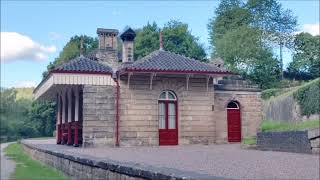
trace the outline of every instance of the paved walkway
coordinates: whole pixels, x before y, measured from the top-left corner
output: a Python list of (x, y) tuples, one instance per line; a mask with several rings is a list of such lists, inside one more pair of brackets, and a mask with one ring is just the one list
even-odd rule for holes
[(1, 148), (1, 180), (9, 180), (11, 176), (15, 169), (15, 162), (11, 160), (7, 157), (5, 156), (4, 149), (10, 144), (12, 143), (2, 143), (4, 144), (0, 144)]
[(88, 155), (103, 159), (111, 159), (117, 161), (124, 162), (137, 163), (143, 165), (149, 165), (159, 167), (173, 168), (185, 171), (191, 171), (203, 174), (207, 174), (220, 177), (240, 179), (319, 179), (320, 168), (318, 155), (301, 154), (293, 153), (249, 150), (241, 149), (239, 144), (211, 145), (206, 146), (202, 145), (179, 146), (157, 147), (144, 147), (98, 148), (76, 148), (60, 145), (55, 145), (53, 141), (38, 141), (33, 140), (28, 143), (41, 144), (45, 147), (55, 148), (66, 151)]

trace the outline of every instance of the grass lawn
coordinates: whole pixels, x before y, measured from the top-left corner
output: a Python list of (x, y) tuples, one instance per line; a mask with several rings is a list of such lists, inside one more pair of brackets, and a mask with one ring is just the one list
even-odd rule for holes
[(296, 131), (309, 129), (318, 128), (320, 127), (320, 120), (311, 120), (313, 121), (308, 121), (296, 123), (274, 122), (276, 121), (264, 121), (261, 126), (262, 132), (272, 132), (291, 131)]
[(25, 153), (23, 149), (21, 144), (17, 143), (13, 143), (15, 144), (10, 144), (5, 150), (6, 155), (12, 158), (16, 163), (16, 168), (15, 173), (14, 173), (12, 178), (16, 180), (67, 180), (70, 179), (59, 172), (53, 168), (44, 165), (39, 162), (32, 159)]

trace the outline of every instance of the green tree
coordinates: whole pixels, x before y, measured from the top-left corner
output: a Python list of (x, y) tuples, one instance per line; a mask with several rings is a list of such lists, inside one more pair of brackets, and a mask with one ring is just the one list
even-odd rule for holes
[(134, 46), (135, 44), (134, 53), (135, 59), (139, 59), (158, 49), (159, 49), (159, 35), (160, 29), (154, 21), (152, 24), (149, 23), (141, 29), (139, 29), (135, 30), (137, 35), (136, 36)]
[(269, 47), (262, 46), (261, 38), (261, 30), (256, 29), (246, 26), (242, 26), (242, 27), (229, 31), (221, 38), (216, 40), (216, 48), (215, 50), (219, 57), (223, 58), (227, 67), (231, 70), (244, 76), (248, 78), (263, 88), (267, 88), (271, 87), (276, 84), (280, 74), (280, 68), (277, 59), (273, 58), (272, 51)]
[(43, 102), (33, 102), (31, 108), (28, 112), (28, 119), (29, 119), (28, 123), (25, 124), (30, 127), (31, 125), (37, 130), (39, 135), (42, 136), (52, 136), (52, 134), (55, 128), (56, 116), (55, 109), (56, 107), (54, 102), (47, 101)]
[(219, 5), (218, 7), (215, 11), (215, 16), (209, 20), (208, 27), (209, 37), (210, 43), (214, 49), (215, 45), (216, 47), (216, 40), (223, 37), (224, 34), (229, 31), (232, 30), (239, 28), (241, 26), (249, 25), (251, 21), (251, 16), (249, 11), (245, 8), (243, 3), (242, 0), (222, 0)]
[(320, 48), (319, 50), (320, 44), (320, 36), (312, 36), (311, 34), (307, 33), (301, 33), (297, 35), (296, 36), (294, 42), (294, 52), (293, 61), (289, 64), (288, 69), (289, 73), (292, 73), (296, 75), (301, 74), (303, 74), (311, 76), (312, 78), (316, 78), (320, 76)]
[(279, 48), (280, 61), (281, 69), (283, 69), (283, 49), (284, 47), (288, 48), (292, 48), (293, 33), (296, 31), (297, 22), (297, 18), (293, 16), (292, 10), (285, 9), (275, 0), (248, 0), (246, 7), (250, 12), (252, 19), (251, 25), (256, 28), (262, 29), (263, 34), (262, 38), (268, 43), (277, 45)]
[[(192, 35), (188, 29), (188, 25), (184, 23), (177, 21), (170, 21), (162, 28), (163, 37), (164, 49), (168, 51), (183, 55), (192, 58), (203, 61), (206, 61), (206, 54), (203, 46), (199, 43), (197, 38)], [(156, 23), (150, 24), (149, 23), (141, 29), (136, 30), (137, 34), (135, 41), (135, 59), (139, 59), (145, 56), (154, 51), (159, 49), (159, 37), (160, 29)]]
[[(245, 2), (241, 0), (222, 0), (215, 12), (215, 17), (210, 20), (208, 26), (210, 42), (213, 48), (213, 52), (212, 56), (221, 57), (225, 60), (227, 65), (233, 70), (243, 75), (248, 77), (265, 88), (277, 84), (278, 78), (282, 71), (282, 49), (284, 46), (289, 47), (289, 43), (292, 33), (295, 29), (296, 25), (296, 18), (292, 15), (291, 11), (283, 9), (279, 3), (274, 0), (249, 0)], [(274, 43), (280, 45), (280, 61), (274, 57), (272, 49)]]
[(81, 38), (82, 40), (83, 38), (83, 53), (85, 54), (89, 53), (98, 48), (98, 40), (99, 39), (84, 35), (78, 36), (78, 35), (71, 37), (71, 38), (64, 47), (57, 58), (52, 62), (51, 61), (47, 67), (47, 71), (43, 73), (43, 77), (47, 77), (46, 76), (48, 73), (48, 71), (52, 70), (56, 67), (71, 60), (72, 59), (80, 55)]

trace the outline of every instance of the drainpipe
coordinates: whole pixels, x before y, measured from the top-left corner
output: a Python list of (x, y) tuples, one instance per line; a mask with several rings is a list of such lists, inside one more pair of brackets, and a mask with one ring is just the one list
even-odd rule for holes
[(120, 91), (120, 86), (118, 81), (119, 80), (115, 78), (114, 80), (116, 83), (116, 144), (115, 144), (118, 148), (119, 146), (119, 128), (120, 116), (119, 107)]

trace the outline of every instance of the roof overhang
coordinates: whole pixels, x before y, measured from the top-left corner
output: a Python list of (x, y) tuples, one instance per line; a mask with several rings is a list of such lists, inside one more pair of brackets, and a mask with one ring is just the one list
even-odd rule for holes
[(215, 72), (209, 71), (186, 71), (168, 70), (160, 70), (154, 69), (156, 70), (150, 69), (146, 70), (132, 69), (126, 69), (122, 71), (120, 71), (120, 75), (126, 74), (129, 73), (148, 73), (165, 74), (172, 74), (181, 75), (185, 74), (200, 75), (209, 75), (220, 76), (224, 76), (237, 75), (233, 73), (228, 71)]
[(66, 87), (66, 85), (72, 86), (79, 85), (115, 85), (115, 83), (113, 79), (111, 74), (107, 74), (105, 73), (101, 74), (93, 73), (82, 73), (60, 72), (51, 72), (35, 89), (33, 93), (36, 100), (48, 100), (52, 99), (57, 91), (58, 90)]

